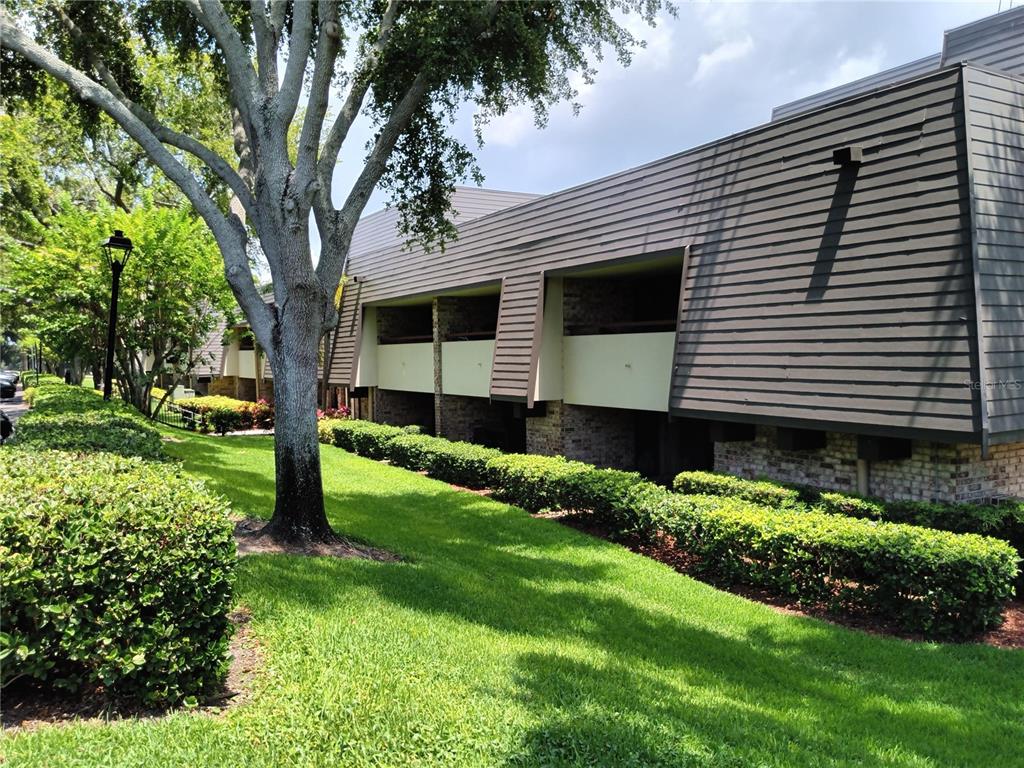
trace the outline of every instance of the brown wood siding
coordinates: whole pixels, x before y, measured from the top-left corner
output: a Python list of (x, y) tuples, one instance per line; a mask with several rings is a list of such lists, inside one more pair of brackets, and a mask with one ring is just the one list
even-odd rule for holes
[(331, 344), (331, 358), (328, 378), (329, 384), (349, 387), (354, 385), (355, 363), (361, 327), (361, 294), (362, 282), (353, 284), (349, 282), (343, 290), (341, 303), (339, 309), (339, 320)]
[(543, 273), (536, 273), (505, 278), (502, 282), (498, 322), (490, 384), (490, 394), (494, 398), (520, 400), (532, 404), (532, 392), (536, 369), (536, 358), (541, 327), (540, 315), (543, 304)]
[(960, 61), (996, 69), (1015, 74), (1024, 74), (1024, 6), (1019, 6), (947, 32), (945, 36), (943, 64), (952, 64)]
[(981, 345), (989, 435), (993, 441), (1024, 429), (1024, 80), (969, 67), (965, 69), (969, 141), (971, 157), (973, 206)]
[[(960, 67), (955, 67), (788, 119), (477, 219), (460, 227), (460, 239), (444, 252), (378, 250), (353, 257), (353, 271), (367, 278), (365, 301), (376, 302), (439, 293), (502, 279), (511, 285), (534, 284), (543, 273), (692, 248), (685, 280), (687, 310), (680, 333), (670, 406), (676, 411), (737, 418), (804, 419), (830, 427), (887, 425), (965, 435), (978, 427), (977, 398), (964, 383), (972, 369), (973, 280)], [(522, 307), (503, 303), (491, 395), (523, 395), (531, 368), (526, 359), (535, 342), (538, 287)], [(853, 178), (832, 163), (832, 150), (853, 144), (865, 147), (865, 161)]]
[[(719, 211), (715, 242), (695, 240), (685, 277), (686, 303), (680, 326), (670, 404), (677, 413), (713, 415), (736, 411), (757, 420), (800, 423), (842, 422), (862, 432), (895, 428), (958, 434), (974, 432), (980, 426), (979, 399), (966, 383), (972, 375), (974, 301), (962, 109), (956, 69), (852, 101), (860, 108), (859, 120), (825, 143), (809, 140), (796, 152), (789, 153), (775, 175), (758, 183), (758, 194), (733, 190), (747, 170), (737, 168), (706, 207)], [(848, 144), (864, 146), (865, 162), (855, 170), (833, 166), (830, 149)], [(788, 121), (831, 124), (831, 109)]]

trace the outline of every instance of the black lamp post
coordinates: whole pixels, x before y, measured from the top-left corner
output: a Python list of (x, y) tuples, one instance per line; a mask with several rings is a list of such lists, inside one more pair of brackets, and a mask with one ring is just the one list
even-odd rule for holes
[(112, 286), (106, 355), (103, 399), (111, 400), (114, 360), (114, 350), (116, 331), (117, 311), (120, 277), (133, 249), (132, 241), (124, 235), (121, 230), (115, 230), (113, 235), (104, 242), (101, 246), (112, 272)]

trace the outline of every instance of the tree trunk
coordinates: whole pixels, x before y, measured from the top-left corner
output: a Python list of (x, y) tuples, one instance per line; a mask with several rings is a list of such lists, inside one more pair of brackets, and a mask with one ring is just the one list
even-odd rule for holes
[(274, 348), (270, 357), (274, 378), (276, 493), (274, 515), (261, 532), (278, 541), (296, 543), (330, 542), (338, 540), (325, 515), (316, 414), (317, 406), (317, 358), (319, 337), (319, 320), (309, 308), (304, 312), (298, 309), (299, 302), (293, 299), (291, 317), (283, 318), (278, 322)]

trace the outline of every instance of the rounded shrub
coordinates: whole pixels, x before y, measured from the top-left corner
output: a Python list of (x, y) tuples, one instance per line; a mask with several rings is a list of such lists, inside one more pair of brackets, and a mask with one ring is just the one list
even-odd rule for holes
[(386, 456), (392, 464), (412, 470), (419, 471), (427, 469), (427, 462), (431, 451), (436, 449), (436, 443), (445, 443), (449, 441), (420, 434), (401, 434), (388, 441), (386, 448)]
[(236, 554), (225, 502), (173, 467), (105, 454), (83, 455), (61, 452), (16, 449), (0, 451), (0, 564), (4, 577), (0, 608), (4, 618), (0, 646), (2, 684), (33, 684), (74, 694), (101, 689), (108, 695), (128, 698), (147, 705), (173, 704), (212, 691), (222, 679), (230, 627), (228, 619)]
[(800, 491), (765, 480), (749, 480), (729, 475), (702, 471), (687, 471), (677, 474), (672, 485), (677, 492), (685, 494), (702, 494), (737, 498), (764, 505), (779, 508), (792, 507), (799, 503)]
[(429, 476), (457, 485), (477, 489), (491, 487), (492, 477), (489, 468), (489, 462), (503, 455), (500, 450), (466, 442), (454, 442), (442, 440), (431, 446), (426, 457), (426, 468)]
[(532, 512), (563, 507), (562, 487), (571, 475), (595, 469), (590, 465), (566, 459), (560, 456), (546, 456), (523, 454), (506, 454), (492, 458), (486, 466), (493, 485), (495, 498), (505, 501)]

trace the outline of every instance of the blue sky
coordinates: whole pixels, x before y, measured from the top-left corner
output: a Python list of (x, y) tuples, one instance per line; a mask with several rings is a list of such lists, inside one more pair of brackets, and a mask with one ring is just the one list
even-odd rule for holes
[[(705, 2), (679, 3), (677, 18), (664, 16), (655, 29), (637, 25), (634, 31), (648, 41), (647, 49), (638, 52), (631, 67), (623, 68), (611, 57), (601, 65), (595, 84), (582, 87), (580, 115), (574, 117), (568, 105), (554, 109), (547, 129), (536, 130), (529, 109), (517, 109), (494, 121), (484, 132), (485, 145), (477, 158), (490, 188), (548, 193), (644, 163), (768, 121), (773, 106), (941, 51), (943, 31), (997, 12), (999, 0), (969, 3), (961, 2)], [(335, 198), (340, 203), (356, 174), (369, 133), (367, 126), (355, 126), (335, 177)], [(454, 129), (473, 145), (471, 115), (468, 111)], [(385, 206), (386, 198), (378, 191), (367, 206), (367, 214)]]

